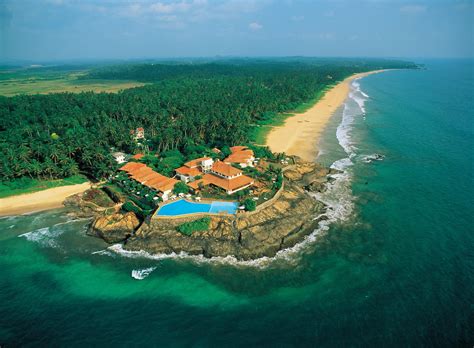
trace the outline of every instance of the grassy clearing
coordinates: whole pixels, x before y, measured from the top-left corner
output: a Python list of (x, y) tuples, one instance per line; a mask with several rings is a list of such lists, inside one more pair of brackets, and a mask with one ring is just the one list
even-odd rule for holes
[(68, 178), (57, 180), (43, 180), (33, 179), (25, 177), (11, 181), (0, 182), (0, 198), (4, 198), (10, 196), (36, 192), (51, 188), (70, 185), (81, 184), (87, 182), (87, 178), (81, 175), (77, 175)]
[(0, 95), (7, 96), (12, 96), (20, 94), (24, 94), (28, 95), (35, 94), (44, 94), (66, 92), (77, 93), (89, 91), (98, 92), (108, 92), (115, 93), (121, 90), (145, 85), (143, 83), (131, 81), (109, 80), (82, 80), (77, 78), (85, 73), (83, 72), (62, 72), (36, 73), (34, 70), (29, 73), (22, 72), (0, 72)]

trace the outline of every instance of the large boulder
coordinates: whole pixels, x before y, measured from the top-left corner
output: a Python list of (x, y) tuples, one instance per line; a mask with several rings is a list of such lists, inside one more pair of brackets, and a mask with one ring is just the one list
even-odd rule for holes
[(89, 231), (89, 234), (100, 237), (108, 243), (115, 243), (123, 241), (130, 237), (139, 226), (140, 222), (139, 220), (133, 212), (128, 212), (124, 214), (118, 213), (108, 215), (100, 216), (93, 222)]

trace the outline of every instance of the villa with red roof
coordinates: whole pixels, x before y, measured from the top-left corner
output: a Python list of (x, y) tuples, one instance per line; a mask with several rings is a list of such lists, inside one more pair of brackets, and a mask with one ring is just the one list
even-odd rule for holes
[(178, 180), (164, 176), (156, 172), (150, 168), (146, 164), (135, 162), (128, 162), (118, 170), (128, 173), (129, 177), (142, 184), (158, 192), (161, 197), (164, 201), (168, 200), (169, 196)]
[(244, 146), (234, 146), (230, 148), (231, 152), (231, 153), (228, 157), (224, 159), (224, 162), (230, 164), (237, 164), (241, 166), (242, 168), (249, 167), (253, 167), (253, 164), (255, 160), (254, 153), (253, 151)]
[[(243, 175), (242, 171), (228, 164), (221, 161), (214, 162), (210, 157), (203, 157), (188, 162), (176, 170), (177, 174), (183, 182), (187, 183), (190, 188), (195, 192), (200, 190), (202, 186), (212, 185), (224, 190), (227, 194), (231, 194), (249, 187), (254, 184), (254, 180), (246, 175)], [(196, 180), (196, 177), (202, 177), (200, 178)]]
[(201, 176), (205, 173), (209, 172), (214, 162), (211, 157), (201, 157), (203, 158), (198, 158), (191, 161), (185, 163), (183, 166), (176, 169), (176, 172), (182, 182), (187, 183), (194, 180), (196, 176)]
[(145, 137), (144, 129), (143, 127), (139, 127), (134, 130), (132, 129), (130, 132), (130, 133), (134, 138), (135, 140), (144, 139)]

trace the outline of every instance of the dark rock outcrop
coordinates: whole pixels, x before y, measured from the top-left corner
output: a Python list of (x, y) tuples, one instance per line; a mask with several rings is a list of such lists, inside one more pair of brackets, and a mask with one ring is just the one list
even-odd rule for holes
[(139, 226), (140, 222), (133, 212), (128, 212), (124, 214), (118, 213), (100, 216), (91, 224), (88, 234), (100, 237), (109, 243), (114, 243), (121, 242), (130, 237)]

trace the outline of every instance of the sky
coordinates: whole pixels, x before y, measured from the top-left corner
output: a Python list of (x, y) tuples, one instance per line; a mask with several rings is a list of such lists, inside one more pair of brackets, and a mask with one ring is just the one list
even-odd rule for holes
[(298, 56), (363, 57), (474, 57), (474, 0), (411, 0), (407, 1), (393, 0), (0, 0), (0, 60), (27, 60), (32, 61), (94, 59), (123, 59), (231, 56)]

